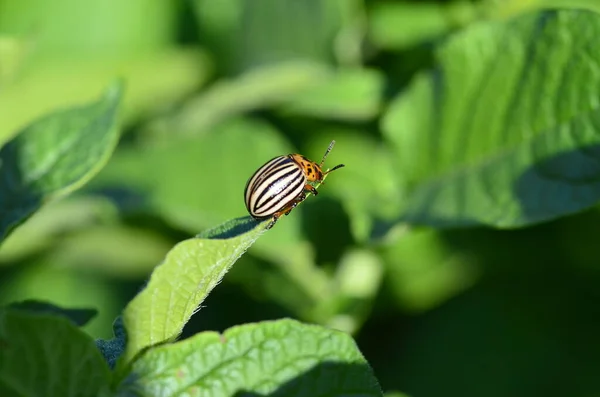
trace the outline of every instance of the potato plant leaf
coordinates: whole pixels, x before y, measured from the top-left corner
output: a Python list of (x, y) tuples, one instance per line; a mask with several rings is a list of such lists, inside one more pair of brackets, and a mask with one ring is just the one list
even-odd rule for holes
[[(350, 22), (345, 16), (354, 4), (345, 0), (307, 0), (300, 2), (292, 0), (264, 0), (258, 3), (251, 0), (223, 0), (217, 3), (205, 0), (193, 0), (193, 4), (198, 26), (201, 43), (215, 53), (219, 68), (229, 74), (236, 74), (256, 68), (288, 61), (305, 60), (327, 63), (333, 62), (336, 36)], [(268, 79), (264, 82), (270, 84)]]
[(126, 307), (123, 318), (128, 338), (125, 359), (130, 360), (143, 349), (162, 342), (174, 340), (180, 333), (187, 322), (210, 292), (220, 281), (233, 264), (256, 240), (265, 230), (268, 222), (258, 223), (249, 217), (231, 221), (211, 231), (205, 232), (202, 236), (186, 240), (176, 245), (167, 255), (164, 261), (154, 271), (147, 285)]
[(283, 107), (283, 111), (290, 111), (294, 114), (314, 116), (326, 119), (333, 119), (357, 121), (368, 120), (375, 117), (380, 111), (384, 90), (384, 77), (379, 71), (372, 69), (341, 69), (334, 73), (320, 84), (307, 90), (300, 91), (289, 100)]
[(434, 69), (417, 77), (408, 90), (399, 95), (391, 106), (383, 122), (384, 133), (395, 146), (397, 167), (403, 174), (403, 182), (410, 190), (402, 220), (441, 226), (464, 226), (483, 224), (506, 228), (523, 226), (552, 219), (588, 208), (600, 200), (600, 88), (600, 51), (596, 43), (600, 33), (600, 15), (587, 11), (550, 11), (527, 15), (511, 21), (475, 25), (455, 36), (437, 50)]
[(390, 50), (405, 49), (439, 37), (474, 20), (477, 15), (476, 7), (473, 3), (460, 1), (454, 2), (400, 2), (388, 1), (375, 4), (369, 14), (369, 35), (374, 45), (381, 48)]
[(152, 396), (209, 395), (213, 397), (244, 396), (294, 396), (298, 397), (329, 396), (383, 396), (372, 371), (351, 337), (344, 333), (313, 325), (306, 325), (293, 320), (285, 319), (233, 327), (221, 334), (214, 332), (204, 332), (178, 343), (156, 347), (144, 353), (132, 365), (130, 374), (120, 386), (120, 391), (125, 395)]
[(9, 232), (35, 212), (42, 204), (71, 192), (87, 182), (106, 163), (118, 141), (117, 115), (122, 94), (122, 84), (114, 83), (97, 102), (84, 106), (56, 112), (40, 119), (23, 130), (0, 150), (0, 239), (5, 238)]
[(107, 392), (110, 381), (110, 372), (100, 353), (91, 338), (78, 328), (68, 319), (47, 314), (37, 314), (9, 308), (0, 311), (0, 396), (37, 397), (95, 397)]
[(272, 65), (268, 65), (247, 71), (234, 78), (221, 80), (188, 101), (174, 117), (170, 117), (156, 124), (154, 128), (164, 135), (170, 136), (175, 130), (184, 135), (197, 135), (199, 131), (206, 131), (222, 122), (248, 112), (273, 106), (292, 99), (297, 95), (314, 89), (330, 79), (332, 75), (330, 68), (323, 64), (306, 61), (289, 61)]

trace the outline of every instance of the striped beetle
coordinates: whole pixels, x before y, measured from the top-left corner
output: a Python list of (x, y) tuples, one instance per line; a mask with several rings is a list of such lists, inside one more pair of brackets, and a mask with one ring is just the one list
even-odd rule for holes
[(324, 162), (336, 142), (332, 140), (319, 165), (300, 154), (290, 154), (273, 158), (257, 170), (247, 182), (244, 194), (246, 207), (250, 215), (257, 220), (262, 220), (272, 217), (272, 221), (267, 228), (271, 228), (281, 215), (287, 215), (300, 203), (306, 199), (308, 193), (318, 194), (316, 187), (323, 182), (326, 175), (335, 170), (344, 167), (344, 164), (340, 164), (327, 171), (323, 172), (322, 167)]

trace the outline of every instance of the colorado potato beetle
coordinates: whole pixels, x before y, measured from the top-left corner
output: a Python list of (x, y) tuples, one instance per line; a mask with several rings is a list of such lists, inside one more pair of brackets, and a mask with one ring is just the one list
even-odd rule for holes
[(273, 217), (268, 229), (272, 227), (281, 215), (287, 215), (300, 203), (306, 199), (308, 193), (318, 194), (316, 186), (322, 183), (326, 175), (345, 166), (340, 164), (324, 172), (322, 168), (324, 162), (336, 142), (332, 140), (319, 165), (300, 154), (292, 154), (275, 157), (263, 165), (251, 176), (246, 185), (244, 194), (246, 207), (250, 215), (257, 220), (262, 220)]

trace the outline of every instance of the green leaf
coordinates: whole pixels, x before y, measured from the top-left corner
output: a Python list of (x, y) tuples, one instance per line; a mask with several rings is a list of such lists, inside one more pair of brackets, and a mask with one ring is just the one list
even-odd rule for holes
[(491, 18), (508, 18), (523, 14), (530, 13), (537, 10), (550, 9), (580, 9), (600, 12), (600, 3), (596, 0), (529, 0), (525, 1), (521, 0), (485, 0), (479, 3), (479, 9), (480, 15)]
[(426, 2), (389, 2), (376, 3), (369, 14), (369, 36), (375, 45), (384, 49), (404, 49), (438, 37), (475, 20), (477, 8), (471, 2), (457, 1), (443, 3), (430, 1)]
[(0, 238), (4, 238), (11, 230), (26, 219), (44, 203), (69, 193), (87, 182), (106, 163), (118, 141), (117, 115), (122, 91), (121, 84), (114, 84), (109, 88), (101, 99), (95, 103), (82, 107), (58, 112), (43, 118), (32, 124), (0, 150)]
[(600, 18), (596, 13), (581, 11), (562, 11), (533, 14), (505, 23), (493, 23), (476, 25), (451, 39), (437, 51), (435, 69), (418, 76), (407, 91), (399, 95), (390, 108), (383, 122), (384, 134), (394, 144), (397, 171), (409, 190), (403, 220), (442, 226), (465, 226), (482, 223), (499, 227), (516, 227), (549, 220), (590, 207), (600, 199), (600, 167), (597, 162), (600, 140), (600, 75), (597, 71), (600, 57), (595, 41), (600, 34)]
[(161, 111), (193, 93), (209, 76), (208, 60), (205, 54), (194, 49), (175, 48), (166, 50), (141, 54), (131, 54), (121, 58), (105, 57), (100, 59), (93, 57), (42, 59), (27, 66), (27, 78), (15, 79), (0, 91), (0, 143), (6, 142), (15, 132), (24, 128), (29, 122), (57, 109), (92, 100), (115, 76), (120, 76), (125, 81), (127, 89), (123, 96), (120, 113), (124, 124), (128, 125), (139, 120), (143, 116)]
[(0, 34), (0, 89), (4, 89), (6, 83), (12, 80), (23, 65), (23, 62), (26, 56), (29, 43), (25, 40), (15, 36)]
[(45, 313), (63, 317), (69, 319), (75, 325), (81, 327), (90, 321), (97, 314), (97, 310), (93, 309), (70, 309), (59, 307), (47, 302), (35, 300), (27, 300), (20, 302), (16, 302), (9, 305), (10, 310), (17, 310), (32, 313), (42, 314)]
[(428, 41), (432, 41), (450, 33), (455, 30), (466, 27), (471, 24), (488, 20), (505, 20), (536, 11), (552, 8), (563, 9), (585, 9), (600, 12), (600, 3), (594, 0), (482, 0), (477, 2), (462, 1), (442, 2), (429, 1), (425, 2), (411, 2), (407, 1), (375, 3), (368, 15), (369, 36), (374, 45), (383, 49), (392, 50), (402, 50)]
[[(56, 0), (51, 7), (45, 7), (45, 0), (31, 0), (27, 2), (9, 0), (3, 2), (0, 14), (0, 31), (34, 36), (35, 40), (35, 51), (47, 55), (60, 57), (76, 55), (97, 56), (99, 52), (115, 54), (130, 54), (134, 52), (149, 52), (165, 46), (172, 38), (175, 21), (174, 16), (178, 9), (176, 5), (169, 1), (135, 0), (124, 2), (117, 0), (93, 1), (84, 3), (74, 0)], [(139, 9), (144, 9), (143, 22), (139, 17)], [(152, 29), (146, 28), (152, 25)]]
[(128, 337), (128, 342), (125, 359), (129, 360), (146, 347), (175, 339), (181, 332), (184, 326), (193, 314), (200, 309), (200, 305), (210, 292), (222, 279), (225, 274), (233, 264), (258, 238), (264, 232), (268, 222), (259, 223), (248, 217), (231, 221), (215, 230), (207, 232), (204, 237), (186, 240), (176, 245), (167, 255), (164, 261), (154, 271), (147, 285), (127, 306), (123, 315), (124, 322)]
[(204, 332), (184, 341), (151, 349), (133, 363), (132, 372), (121, 388), (140, 396), (157, 396), (166, 397), (185, 394), (207, 393), (214, 397), (239, 395), (252, 396), (365, 396), (382, 396), (382, 392), (370, 368), (351, 337), (344, 333), (312, 325), (307, 325), (291, 320), (281, 320), (233, 327), (221, 335), (214, 332)]
[(194, 0), (194, 4), (202, 42), (217, 54), (216, 59), (222, 63), (221, 67), (227, 74), (236, 74), (258, 67), (296, 60), (309, 60), (328, 63), (333, 60), (335, 35), (342, 29), (344, 19), (344, 11), (348, 4), (346, 0), (323, 1), (319, 0), (307, 0), (300, 2), (292, 0), (264, 0), (258, 3), (251, 0), (224, 0), (217, 3), (204, 0)]
[(0, 312), (0, 395), (8, 397), (87, 397), (96, 397), (107, 390), (110, 380), (109, 370), (101, 355), (90, 338), (67, 319), (43, 314), (34, 315), (18, 310), (5, 309)]
[(152, 127), (155, 133), (165, 135), (168, 140), (174, 132), (183, 135), (197, 135), (199, 131), (205, 131), (225, 120), (256, 109), (261, 109), (291, 100), (299, 93), (308, 92), (326, 81), (332, 74), (328, 68), (321, 64), (303, 61), (290, 61), (278, 64), (270, 65), (248, 71), (234, 78), (219, 81), (196, 96), (190, 99), (176, 115), (154, 123)]
[(282, 109), (298, 114), (314, 116), (329, 119), (354, 120), (367, 120), (376, 116), (380, 110), (384, 86), (384, 77), (379, 71), (372, 69), (340, 69), (328, 79), (312, 89), (305, 90), (292, 97), (289, 102), (284, 105)]

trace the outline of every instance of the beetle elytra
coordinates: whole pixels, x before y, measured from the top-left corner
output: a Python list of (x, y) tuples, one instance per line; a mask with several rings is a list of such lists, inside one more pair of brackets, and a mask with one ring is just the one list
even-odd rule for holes
[(319, 164), (308, 159), (304, 156), (299, 154), (292, 154), (275, 157), (263, 165), (251, 176), (246, 185), (244, 194), (246, 207), (250, 215), (257, 220), (272, 218), (268, 228), (272, 227), (281, 215), (287, 215), (300, 203), (305, 200), (308, 193), (318, 194), (317, 187), (322, 183), (328, 174), (345, 166), (340, 164), (326, 171), (322, 169), (323, 164), (336, 142), (332, 141)]

